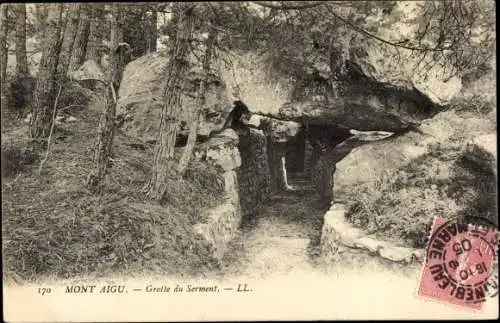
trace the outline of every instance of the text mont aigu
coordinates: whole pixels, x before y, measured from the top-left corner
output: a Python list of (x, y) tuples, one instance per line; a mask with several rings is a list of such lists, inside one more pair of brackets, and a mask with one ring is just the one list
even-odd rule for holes
[[(97, 293), (95, 292), (104, 293), (123, 293), (128, 292), (125, 287), (125, 285), (105, 285), (98, 287), (95, 285), (67, 285), (64, 293)], [(196, 286), (188, 285), (186, 289), (175, 290), (175, 291), (192, 292), (217, 292), (220, 290), (216, 285), (208, 287), (200, 287)], [(174, 288), (163, 286), (153, 287), (152, 285), (148, 285), (143, 289), (139, 289), (140, 291), (151, 292), (169, 292), (174, 291)], [(247, 291), (246, 286), (241, 291)], [(238, 292), (239, 290), (241, 286), (238, 286)]]

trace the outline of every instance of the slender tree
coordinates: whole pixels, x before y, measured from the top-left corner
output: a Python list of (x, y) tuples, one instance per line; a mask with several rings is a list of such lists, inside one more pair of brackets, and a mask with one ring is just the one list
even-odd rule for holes
[(207, 87), (207, 83), (210, 72), (210, 68), (211, 60), (215, 38), (214, 32), (210, 32), (207, 37), (205, 46), (206, 46), (203, 58), (203, 75), (199, 87), (196, 105), (197, 109), (193, 114), (193, 119), (191, 123), (187, 143), (185, 147), (178, 166), (178, 172), (181, 176), (184, 175), (195, 146), (202, 109), (205, 103), (205, 98)]
[(91, 190), (95, 190), (106, 176), (109, 160), (111, 153), (115, 130), (116, 108), (117, 99), (116, 95), (117, 91), (114, 87), (121, 77), (122, 68), (120, 67), (121, 61), (120, 57), (121, 51), (120, 46), (123, 36), (121, 21), (121, 9), (120, 5), (114, 4), (112, 8), (111, 33), (110, 38), (110, 64), (107, 73), (107, 81), (108, 85), (106, 89), (107, 93), (105, 109), (102, 114), (100, 120), (96, 145), (94, 151), (93, 168), (87, 180), (87, 187)]
[(174, 3), (174, 18), (177, 23), (177, 33), (172, 47), (164, 95), (164, 104), (161, 115), (160, 124), (155, 150), (152, 171), (152, 176), (147, 188), (149, 197), (158, 201), (162, 198), (166, 190), (165, 182), (168, 177), (170, 167), (169, 162), (173, 157), (178, 125), (178, 114), (182, 104), (181, 89), (182, 79), (189, 67), (188, 58), (190, 43), (194, 27), (194, 5), (190, 3)]
[(104, 4), (92, 4), (90, 22), (90, 27), (87, 46), (86, 59), (84, 60), (93, 60), (100, 64), (102, 51), (101, 47), (102, 41), (102, 35), (101, 31), (102, 27), (101, 22), (104, 18), (103, 12), (104, 10)]
[(30, 133), (33, 138), (46, 138), (49, 134), (52, 122), (52, 112), (56, 89), (56, 75), (58, 60), (61, 44), (61, 39), (60, 34), (61, 30), (62, 8), (62, 4), (48, 4), (47, 9), (48, 13), (44, 32), (45, 38), (42, 44), (42, 53), (36, 87), (34, 93), (33, 112), (33, 116), (30, 127)]
[(158, 21), (157, 20), (158, 13), (154, 10), (151, 11), (150, 25), (151, 29), (149, 41), (149, 52), (155, 52), (157, 49), (158, 29), (157, 26)]
[(78, 68), (84, 63), (86, 52), (89, 35), (90, 25), (90, 13), (92, 8), (90, 4), (81, 5), (80, 12), (80, 17), (75, 40), (74, 41), (73, 48), (68, 68), (68, 72), (72, 72)]
[(1, 98), (2, 106), (4, 106), (7, 102), (6, 89), (7, 91), (6, 74), (8, 56), (7, 33), (8, 33), (7, 10), (8, 6), (5, 4), (0, 5), (0, 60), (1, 94)]
[(71, 58), (75, 41), (77, 35), (79, 23), (80, 11), (80, 4), (70, 4), (68, 10), (68, 14), (66, 26), (64, 33), (58, 67), (58, 74), (63, 75), (67, 73)]
[(23, 78), (29, 73), (28, 69), (28, 65), (26, 49), (26, 8), (24, 3), (15, 5), (17, 19), (15, 29), (16, 60), (16, 73), (18, 78)]

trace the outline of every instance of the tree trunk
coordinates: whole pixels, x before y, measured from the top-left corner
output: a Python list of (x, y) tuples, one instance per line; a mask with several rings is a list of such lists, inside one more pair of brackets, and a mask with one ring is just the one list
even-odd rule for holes
[(61, 42), (60, 35), (62, 12), (62, 4), (47, 4), (48, 13), (46, 23), (45, 38), (42, 46), (42, 53), (36, 87), (34, 93), (33, 112), (33, 116), (30, 128), (30, 133), (33, 138), (46, 138), (49, 134), (52, 121), (52, 112), (55, 95), (56, 86), (55, 85), (56, 81), (55, 77), (56, 73)]
[(58, 67), (58, 75), (66, 75), (70, 62), (74, 45), (78, 30), (80, 11), (80, 4), (70, 4), (68, 11), (68, 16), (62, 44)]
[(157, 19), (158, 13), (154, 9), (151, 13), (151, 17), (150, 21), (151, 27), (151, 31), (149, 41), (149, 52), (155, 52), (157, 49), (158, 27), (157, 29)]
[(27, 57), (26, 50), (26, 9), (25, 4), (19, 4), (14, 6), (16, 6), (16, 10), (17, 22), (15, 32), (16, 56), (16, 73), (18, 78), (22, 78), (29, 74)]
[(154, 200), (160, 201), (166, 190), (166, 182), (170, 168), (169, 162), (173, 157), (178, 125), (179, 121), (177, 119), (179, 111), (181, 107), (181, 91), (182, 79), (189, 67), (187, 59), (194, 27), (194, 19), (193, 4), (179, 3), (175, 3), (174, 15), (178, 15), (177, 32), (175, 42), (172, 48), (170, 63), (167, 72), (167, 81), (165, 86), (164, 99), (164, 105), (161, 116), (160, 125), (155, 150), (151, 179), (148, 185), (148, 196)]
[(119, 46), (120, 43), (124, 41), (124, 11), (122, 6), (119, 12), (121, 18), (117, 21), (118, 27), (111, 30), (111, 39), (115, 38), (119, 41), (115, 44), (111, 44), (111, 49), (113, 52), (109, 59), (111, 79), (115, 88), (117, 92), (120, 86), (123, 72), (125, 65), (129, 62), (128, 58), (130, 50), (127, 46)]
[(92, 9), (90, 21), (90, 28), (87, 47), (86, 60), (90, 60), (91, 59), (95, 61), (99, 64), (101, 63), (101, 52), (102, 54), (101, 45), (102, 39), (101, 34), (99, 28), (101, 28), (100, 24), (100, 20), (104, 18), (102, 16), (103, 4), (92, 4)]
[(68, 69), (68, 72), (71, 72), (77, 69), (84, 63), (86, 52), (89, 35), (90, 24), (90, 20), (89, 18), (91, 9), (91, 5), (87, 4), (85, 5), (81, 5), (80, 11), (80, 15), (78, 27), (76, 37), (73, 44), (73, 48)]
[(200, 83), (196, 106), (197, 110), (193, 114), (193, 120), (190, 126), (190, 131), (188, 136), (187, 143), (185, 147), (178, 166), (178, 171), (179, 175), (183, 176), (191, 158), (195, 146), (202, 109), (205, 103), (205, 96), (207, 88), (207, 82), (210, 71), (210, 65), (213, 46), (215, 38), (214, 33), (210, 32), (206, 41), (206, 47), (203, 59), (203, 77)]
[(101, 115), (98, 132), (98, 136), (94, 152), (93, 164), (93, 168), (87, 180), (87, 186), (90, 190), (95, 191), (106, 176), (110, 155), (111, 157), (112, 147), (115, 131), (116, 107), (117, 98), (115, 89), (113, 84), (121, 77), (120, 73), (121, 69), (119, 65), (121, 61), (120, 56), (119, 44), (122, 40), (123, 34), (121, 31), (121, 10), (120, 5), (114, 4), (112, 8), (112, 16), (110, 42), (110, 46), (111, 52), (107, 80), (108, 86), (106, 87), (107, 93), (106, 104), (105, 109)]
[(1, 95), (2, 111), (4, 111), (4, 107), (8, 104), (7, 101), (7, 97), (6, 92), (7, 88), (6, 77), (6, 71), (7, 67), (8, 55), (7, 35), (8, 31), (7, 12), (7, 5), (2, 5), (0, 8), (0, 66), (1, 88)]

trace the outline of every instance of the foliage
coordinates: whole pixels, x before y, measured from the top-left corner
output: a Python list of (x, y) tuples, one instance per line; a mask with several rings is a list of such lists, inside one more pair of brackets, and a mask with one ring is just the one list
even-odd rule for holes
[(36, 79), (31, 76), (26, 76), (21, 78), (17, 77), (9, 77), (6, 84), (8, 84), (7, 91), (7, 98), (8, 106), (2, 107), (18, 114), (18, 116), (22, 116), (25, 108), (28, 107), (31, 101), (31, 97), (36, 83)]
[(428, 44), (433, 47), (432, 58), (436, 63), (447, 63), (453, 71), (463, 73), (480, 68), (484, 68), (484, 62), (488, 62), (494, 54), (495, 32), (492, 27), (495, 21), (493, 1), (445, 1), (439, 2), (429, 1), (424, 3), (424, 11), (420, 21), (416, 39), (419, 44)]

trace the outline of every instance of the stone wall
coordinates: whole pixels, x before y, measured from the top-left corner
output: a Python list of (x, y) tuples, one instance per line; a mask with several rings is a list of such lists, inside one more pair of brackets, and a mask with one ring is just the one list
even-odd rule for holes
[(202, 239), (211, 247), (212, 255), (215, 259), (220, 261), (226, 252), (230, 242), (235, 236), (241, 223), (242, 211), (238, 189), (238, 185), (237, 170), (242, 164), (238, 148), (238, 136), (233, 130), (227, 130), (219, 136), (212, 139), (198, 147), (195, 153), (195, 158), (205, 161), (212, 164), (218, 168), (224, 180), (225, 186), (225, 199), (223, 203), (204, 212), (206, 220), (205, 222), (195, 224), (193, 229), (198, 235)]
[(242, 161), (241, 166), (237, 170), (239, 193), (243, 216), (244, 215), (251, 213), (268, 198), (271, 191), (271, 175), (268, 161), (267, 146), (267, 138), (261, 130), (250, 129), (246, 134), (240, 134), (238, 147)]
[(425, 255), (424, 249), (415, 249), (396, 246), (388, 242), (380, 240), (364, 232), (360, 229), (353, 227), (345, 218), (345, 207), (341, 204), (334, 204), (325, 215), (320, 247), (322, 259), (327, 263), (334, 263), (340, 261), (344, 263), (359, 264), (365, 263), (368, 261), (376, 261), (383, 262), (387, 264), (412, 265), (416, 265), (420, 266)]
[(312, 176), (313, 172), (313, 168), (318, 159), (318, 155), (311, 144), (307, 138), (305, 141), (304, 162), (304, 173), (310, 176)]
[(226, 196), (226, 200), (223, 204), (205, 211), (208, 221), (204, 223), (197, 223), (194, 227), (195, 232), (211, 245), (212, 255), (215, 259), (220, 261), (226, 253), (230, 242), (235, 236), (238, 230), (242, 218), (239, 196), (237, 191), (236, 172), (232, 170), (223, 174), (225, 182)]
[(225, 201), (221, 204), (205, 211), (207, 221), (193, 225), (196, 233), (211, 246), (213, 258), (220, 261), (226, 252), (230, 242), (235, 236), (238, 231), (242, 217), (255, 211), (269, 197), (271, 190), (271, 177), (268, 163), (267, 146), (267, 139), (262, 131), (251, 129), (238, 133), (230, 128), (219, 135), (198, 146), (195, 153), (195, 158), (213, 164), (220, 172), (225, 184)]
[(329, 151), (319, 156), (317, 160), (312, 169), (311, 180), (318, 194), (325, 203), (329, 203), (333, 197), (333, 175), (335, 171), (335, 163), (332, 155), (333, 151)]

